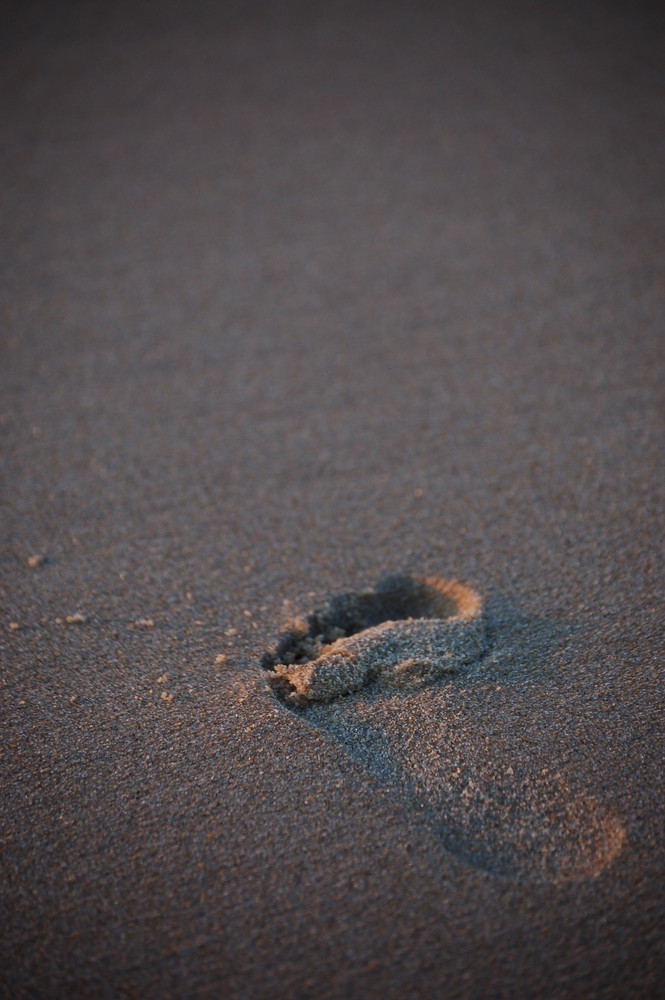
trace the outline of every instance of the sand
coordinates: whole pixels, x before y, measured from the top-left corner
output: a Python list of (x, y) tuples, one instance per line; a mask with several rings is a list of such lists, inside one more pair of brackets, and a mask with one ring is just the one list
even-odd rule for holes
[(264, 656), (262, 663), (270, 672), (270, 683), (288, 704), (303, 705), (313, 701), (329, 701), (362, 689), (377, 682), (383, 687), (409, 688), (422, 686), (479, 660), (487, 650), (487, 637), (481, 598), (472, 590), (457, 581), (449, 581), (436, 577), (392, 576), (380, 581), (375, 588), (359, 594), (351, 593), (337, 595), (327, 606), (312, 613), (305, 623), (295, 622), (287, 629), (274, 650)]
[[(420, 4), (139, 3), (23, 5), (5, 16), (2, 59), (0, 408), (2, 500), (0, 539), (0, 994), (13, 997), (656, 997), (665, 973), (664, 641), (663, 304), (664, 88), (662, 15), (648, 5)], [(340, 595), (370, 596), (383, 579), (459, 581), (479, 599), (474, 647), (445, 669), (454, 607), (382, 609), (349, 635), (311, 629), (312, 613), (339, 608)], [(360, 686), (295, 700), (289, 675), (338, 643), (360, 667)], [(273, 683), (280, 641), (301, 620), (285, 687)]]

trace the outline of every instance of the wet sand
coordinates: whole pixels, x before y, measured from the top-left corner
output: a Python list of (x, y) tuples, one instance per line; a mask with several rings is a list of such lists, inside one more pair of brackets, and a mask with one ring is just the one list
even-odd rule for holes
[[(662, 15), (601, 5), (444, 5), (224, 5), (141, 4), (124, 7), (90, 4), (21, 8), (2, 33), (2, 281), (0, 615), (0, 992), (4, 995), (299, 997), (656, 996), (665, 973), (664, 637), (663, 304), (664, 89)], [(267, 670), (285, 630), (344, 593), (362, 594), (395, 574), (460, 581), (482, 600), (486, 642), (456, 669), (392, 688), (373, 672), (358, 690), (305, 704), (286, 701)]]

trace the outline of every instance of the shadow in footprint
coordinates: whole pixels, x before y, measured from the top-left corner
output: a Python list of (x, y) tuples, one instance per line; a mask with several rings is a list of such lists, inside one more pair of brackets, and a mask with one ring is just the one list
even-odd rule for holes
[(599, 874), (620, 851), (625, 835), (619, 820), (589, 796), (574, 793), (562, 775), (531, 763), (523, 745), (525, 722), (504, 707), (499, 716), (492, 701), (503, 684), (526, 674), (538, 678), (553, 646), (566, 638), (567, 628), (519, 615), (504, 602), (496, 601), (484, 608), (478, 594), (455, 581), (401, 576), (382, 580), (373, 591), (341, 594), (285, 633), (264, 660), (276, 695), (310, 724), (323, 731), (426, 822), (443, 847), (466, 862), (497, 875), (557, 882), (586, 880)]

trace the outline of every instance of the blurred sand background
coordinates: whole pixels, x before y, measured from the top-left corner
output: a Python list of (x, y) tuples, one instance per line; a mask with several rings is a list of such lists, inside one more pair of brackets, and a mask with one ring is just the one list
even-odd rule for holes
[[(663, 17), (656, 5), (608, 3), (138, 3), (9, 4), (2, 19), (0, 418), (3, 504), (0, 537), (0, 992), (7, 996), (420, 997), (656, 995), (665, 973), (665, 870), (663, 614), (665, 500), (663, 466), (665, 103)], [(457, 577), (482, 594), (494, 627), (491, 655), (471, 671), (412, 695), (366, 693), (297, 713), (275, 700), (259, 662), (290, 618), (396, 571)]]

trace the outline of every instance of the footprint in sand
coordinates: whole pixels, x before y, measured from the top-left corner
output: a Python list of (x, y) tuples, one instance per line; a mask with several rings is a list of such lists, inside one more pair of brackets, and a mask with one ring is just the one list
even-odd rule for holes
[[(263, 660), (276, 696), (310, 723), (334, 738), (382, 784), (419, 812), (444, 848), (468, 863), (498, 875), (558, 882), (587, 880), (601, 873), (621, 850), (625, 833), (619, 819), (589, 796), (574, 794), (561, 774), (533, 766), (518, 745), (520, 735), (497, 733), (497, 721), (484, 700), (463, 700), (462, 695), (480, 689), (499, 661), (512, 659), (511, 645), (520, 644), (515, 660), (523, 665), (545, 655), (544, 631), (531, 629), (514, 616), (488, 613), (479, 595), (461, 583), (430, 577), (397, 576), (382, 580), (372, 591), (340, 594), (284, 633)], [(467, 688), (459, 689), (461, 674)]]

